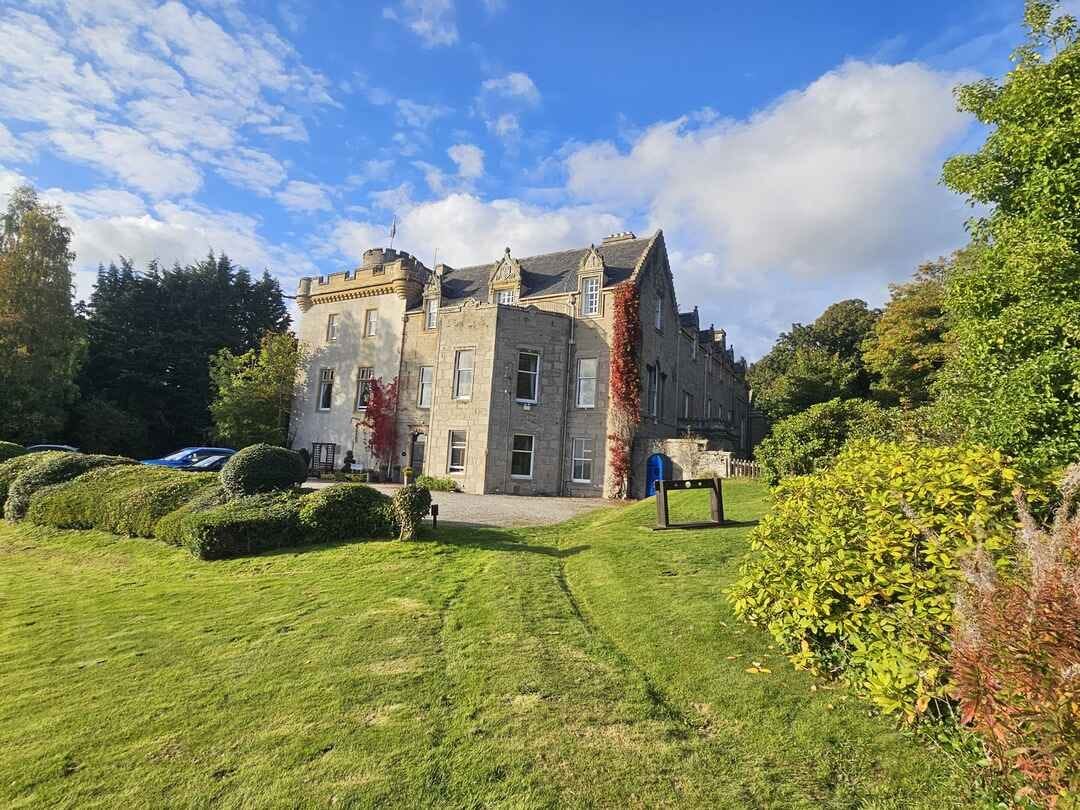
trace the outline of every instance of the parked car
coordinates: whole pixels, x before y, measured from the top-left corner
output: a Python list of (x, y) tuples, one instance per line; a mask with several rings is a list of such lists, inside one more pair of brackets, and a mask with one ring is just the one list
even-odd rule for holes
[(220, 455), (211, 455), (191, 464), (185, 465), (179, 468), (185, 471), (200, 472), (219, 472), (229, 458), (232, 454), (222, 454)]
[(140, 463), (147, 465), (177, 468), (185, 468), (210, 458), (220, 456), (226, 459), (237, 452), (231, 448), (208, 447), (187, 447), (161, 458), (144, 460)]
[(58, 451), (65, 452), (78, 453), (80, 449), (68, 445), (56, 444), (38, 444), (26, 446), (26, 451), (31, 453), (36, 452)]

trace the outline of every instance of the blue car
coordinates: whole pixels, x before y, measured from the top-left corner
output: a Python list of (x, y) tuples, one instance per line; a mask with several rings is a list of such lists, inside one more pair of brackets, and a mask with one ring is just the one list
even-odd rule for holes
[(188, 447), (175, 452), (162, 458), (157, 459), (143, 460), (142, 464), (153, 466), (161, 466), (173, 468), (189, 468), (200, 462), (213, 457), (222, 457), (226, 459), (235, 453), (234, 449), (211, 447)]

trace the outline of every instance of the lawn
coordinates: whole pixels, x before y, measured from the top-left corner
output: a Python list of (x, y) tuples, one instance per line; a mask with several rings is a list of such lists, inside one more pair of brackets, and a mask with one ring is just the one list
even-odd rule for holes
[[(792, 670), (764, 636), (735, 622), (722, 594), (748, 547), (749, 526), (764, 510), (764, 492), (756, 483), (733, 482), (726, 489), (728, 514), (740, 524), (720, 530), (652, 532), (653, 504), (604, 509), (561, 526), (509, 531), (446, 527), (420, 541), (340, 544), (209, 564), (152, 541), (0, 525), (0, 805), (7, 807), (350, 806), (946, 808), (972, 806), (963, 777), (940, 755), (867, 712), (865, 704)], [(673, 495), (675, 517), (706, 511), (704, 492)]]

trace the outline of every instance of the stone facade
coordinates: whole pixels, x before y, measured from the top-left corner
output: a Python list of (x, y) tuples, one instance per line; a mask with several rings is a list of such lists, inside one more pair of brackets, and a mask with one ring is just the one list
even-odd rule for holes
[[(399, 380), (397, 469), (409, 466), (428, 475), (455, 477), (465, 491), (597, 497), (604, 493), (607, 473), (607, 438), (610, 433), (609, 377), (614, 291), (619, 284), (637, 284), (640, 290), (642, 420), (635, 433), (631, 492), (644, 495), (646, 461), (656, 442), (692, 433), (712, 449), (747, 456), (752, 446), (750, 400), (743, 361), (736, 361), (722, 330), (700, 328), (696, 311), (679, 314), (662, 231), (645, 240), (619, 233), (590, 248), (518, 259), (509, 250), (493, 264), (456, 269), (442, 264), (431, 271), (407, 253), (369, 250), (360, 269), (301, 282), (298, 301), (303, 312), (299, 337), (313, 350), (304, 393), (294, 408), (295, 447), (334, 443), (338, 460), (350, 449), (361, 466), (375, 467), (366, 450), (361, 385), (368, 376)], [(326, 376), (333, 376), (333, 392), (326, 397)]]

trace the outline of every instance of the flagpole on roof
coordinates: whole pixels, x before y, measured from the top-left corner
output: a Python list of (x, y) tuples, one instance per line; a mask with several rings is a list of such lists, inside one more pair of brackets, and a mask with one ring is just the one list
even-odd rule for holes
[(392, 249), (394, 239), (396, 235), (396, 215), (393, 220), (392, 225), (390, 231), (390, 237), (389, 248)]

